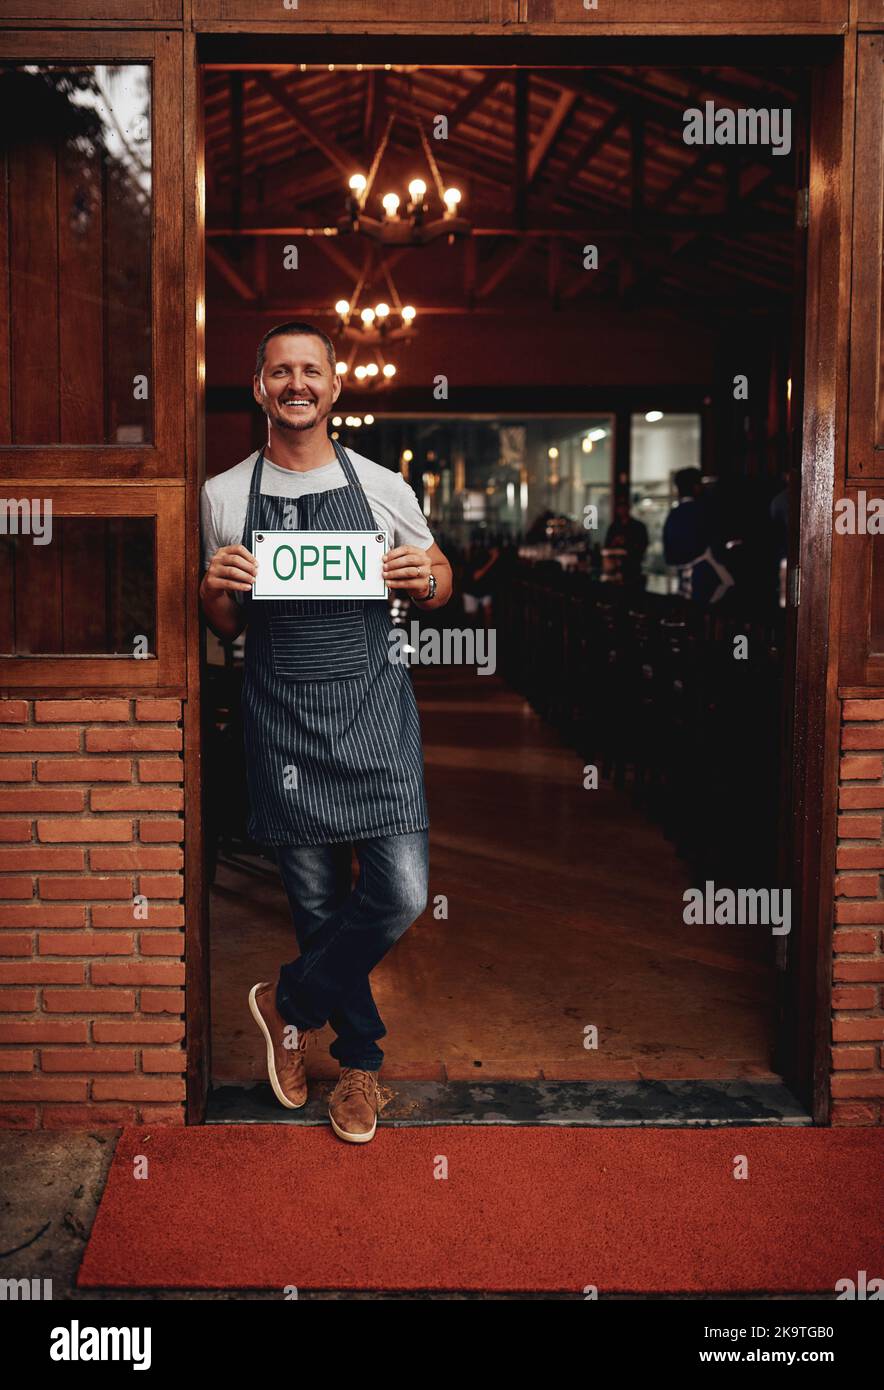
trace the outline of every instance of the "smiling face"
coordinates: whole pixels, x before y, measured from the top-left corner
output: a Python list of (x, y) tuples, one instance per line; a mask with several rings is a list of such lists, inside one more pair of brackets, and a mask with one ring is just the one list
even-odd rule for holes
[(273, 427), (288, 431), (306, 431), (321, 426), (328, 417), (341, 390), (341, 379), (331, 368), (321, 340), (313, 336), (297, 334), (281, 334), (268, 340), (261, 376), (254, 376), (254, 396)]

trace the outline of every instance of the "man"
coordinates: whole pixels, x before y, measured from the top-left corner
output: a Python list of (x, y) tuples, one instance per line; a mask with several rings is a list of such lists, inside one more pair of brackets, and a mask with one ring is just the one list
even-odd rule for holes
[[(289, 322), (270, 330), (259, 346), (252, 390), (267, 419), (267, 446), (204, 484), (201, 500), (205, 574), (199, 592), (208, 623), (222, 640), (233, 640), (247, 624), (242, 713), (250, 805), (248, 831), (254, 840), (274, 846), (301, 951), (298, 960), (282, 967), (278, 981), (255, 984), (248, 1005), (265, 1039), (269, 1079), (279, 1102), (291, 1109), (307, 1103), (304, 1051), (311, 1036), (329, 1021), (337, 1036), (330, 1050), (342, 1069), (328, 1108), (333, 1129), (342, 1140), (359, 1143), (373, 1139), (377, 1118), (377, 1078), (384, 1055), (377, 1043), (386, 1032), (372, 997), (368, 974), (426, 906), (428, 869), (428, 823), (418, 714), (409, 670), (390, 658), (390, 616), (387, 600), (253, 600), (251, 591), (257, 570), (251, 539), (258, 530), (384, 530), (393, 544), (383, 563), (387, 587), (406, 592), (420, 608), (440, 608), (451, 596), (451, 568), (430, 534), (414, 493), (402, 477), (342, 447), (329, 437), (327, 422), (341, 389), (332, 342), (313, 325)], [(357, 884), (351, 887), (351, 846), (359, 864)]]
[(717, 531), (707, 500), (703, 495), (702, 474), (698, 468), (684, 468), (675, 473), (674, 478), (679, 500), (669, 513), (663, 528), (664, 557), (667, 564), (677, 567), (679, 571), (679, 594), (693, 603), (707, 605), (719, 602), (734, 583), (733, 575), (715, 553), (719, 546)]
[(639, 587), (643, 585), (642, 564), (649, 542), (647, 529), (641, 521), (631, 516), (629, 497), (621, 495), (616, 500), (614, 510), (614, 519), (609, 526), (604, 541), (605, 549), (613, 548), (624, 551), (621, 572), (624, 584)]

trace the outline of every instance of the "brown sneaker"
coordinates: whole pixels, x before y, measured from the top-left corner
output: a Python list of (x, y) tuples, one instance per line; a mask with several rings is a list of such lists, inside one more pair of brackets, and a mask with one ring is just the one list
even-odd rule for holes
[(373, 1138), (376, 1130), (378, 1105), (377, 1082), (378, 1073), (360, 1069), (344, 1067), (339, 1080), (329, 1101), (329, 1115), (332, 1127), (336, 1135), (346, 1141), (358, 1143), (368, 1142)]
[(249, 1009), (266, 1038), (268, 1074), (272, 1088), (278, 1100), (288, 1108), (300, 1108), (306, 1103), (308, 1094), (304, 1054), (310, 1035), (318, 1030), (298, 1030), (292, 1024), (288, 1026), (275, 1005), (276, 985), (263, 981), (252, 988), (249, 995)]

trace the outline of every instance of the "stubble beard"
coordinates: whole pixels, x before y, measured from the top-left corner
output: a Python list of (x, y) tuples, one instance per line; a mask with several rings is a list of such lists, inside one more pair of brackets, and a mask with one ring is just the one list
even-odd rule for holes
[(262, 402), (261, 409), (272, 425), (293, 432), (302, 432), (315, 429), (325, 424), (332, 411), (331, 404), (323, 413), (320, 406), (316, 405), (316, 414), (313, 420), (300, 420), (286, 416), (284, 407), (275, 403), (272, 409)]

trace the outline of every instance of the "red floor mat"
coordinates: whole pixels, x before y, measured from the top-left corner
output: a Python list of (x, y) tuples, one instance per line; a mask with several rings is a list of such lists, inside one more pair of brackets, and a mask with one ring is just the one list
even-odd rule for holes
[[(878, 1130), (737, 1128), (695, 1130), (464, 1126), (385, 1128), (367, 1146), (346, 1145), (327, 1128), (278, 1125), (125, 1128), (120, 1139), (78, 1278), (79, 1287), (257, 1288), (538, 1291), (661, 1292), (832, 1291), (840, 1278), (880, 1274), (884, 1138)], [(134, 1178), (136, 1155), (149, 1158), (148, 1179)], [(746, 1181), (732, 1176), (740, 1154), (749, 1162)]]

